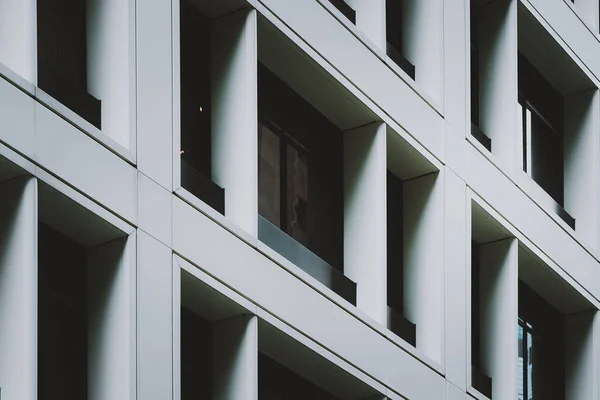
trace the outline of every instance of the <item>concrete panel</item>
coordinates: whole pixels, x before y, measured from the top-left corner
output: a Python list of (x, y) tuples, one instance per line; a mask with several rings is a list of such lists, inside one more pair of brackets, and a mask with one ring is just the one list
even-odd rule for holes
[(565, 97), (564, 158), (564, 208), (575, 218), (577, 235), (594, 250), (598, 251), (600, 244), (599, 231), (600, 214), (598, 209), (600, 197), (600, 142), (597, 134), (600, 129), (600, 96), (596, 88)]
[(517, 286), (518, 278), (518, 244), (516, 239), (508, 238), (499, 241), (483, 245), (480, 249), (480, 266), (481, 320), (481, 352), (482, 372), (492, 378), (492, 398), (510, 398), (517, 393), (517, 360), (518, 343), (516, 329), (518, 318)]
[(213, 53), (211, 74), (212, 112), (211, 116), (212, 132), (212, 178), (216, 184), (225, 189), (225, 215), (252, 236), (257, 237), (258, 226), (258, 139), (257, 126), (258, 122), (257, 75), (257, 16), (255, 10), (242, 10), (218, 20), (211, 31)]
[(462, 138), (470, 133), (467, 127), (470, 127), (468, 89), (469, 76), (468, 61), (468, 25), (467, 12), (471, 0), (457, 0), (450, 6), (443, 7), (443, 56), (444, 114), (446, 122), (452, 126), (456, 134)]
[(0, 185), (0, 321), (4, 321), (0, 326), (0, 385), (3, 397), (9, 399), (37, 400), (37, 334), (38, 330), (37, 315), (37, 195), (37, 181), (32, 178), (18, 178)]
[(143, 232), (138, 231), (137, 304), (138, 389), (140, 399), (155, 400), (164, 400), (172, 398), (173, 361), (172, 354), (173, 345), (172, 312), (172, 250)]
[(433, 360), (441, 364), (443, 359), (443, 339), (444, 265), (444, 230), (442, 226), (444, 219), (444, 169), (442, 171), (406, 181), (403, 186), (404, 205), (403, 216), (404, 223), (403, 227), (404, 249), (403, 253), (404, 265), (404, 306), (407, 319), (416, 324), (416, 346)]
[[(226, 282), (236, 291), (243, 293), (258, 305), (328, 348), (335, 354), (340, 354), (349, 362), (410, 399), (431, 399), (443, 397), (444, 385), (443, 377), (398, 347), (371, 328), (327, 299), (249, 246), (239, 240), (180, 200), (175, 200), (174, 205), (174, 249), (221, 281)], [(370, 343), (367, 348), (363, 343)]]
[(565, 319), (566, 324), (565, 329), (566, 336), (565, 361), (565, 367), (566, 374), (565, 378), (566, 388), (565, 398), (576, 400), (593, 399), (598, 399), (598, 392), (593, 383), (597, 372), (597, 352), (594, 348), (599, 344), (594, 343), (594, 328), (595, 322), (598, 318), (598, 311), (594, 310), (567, 315)]
[(447, 169), (445, 175), (444, 253), (444, 273), (445, 277), (444, 288), (444, 311), (445, 365), (446, 379), (465, 392), (467, 388), (467, 307), (468, 291), (467, 287), (468, 267), (466, 249), (469, 243), (467, 237), (469, 227), (467, 215), (467, 205), (466, 184), (451, 171)]
[(139, 228), (165, 244), (171, 247), (172, 209), (172, 193), (142, 173), (138, 171), (138, 218)]
[(128, 237), (91, 248), (87, 254), (88, 306), (88, 359), (87, 374), (88, 400), (104, 400), (136, 398), (136, 245), (135, 233)]
[(111, 152), (41, 105), (35, 104), (35, 155), (34, 160), (59, 177), (88, 195), (101, 204), (126, 220), (135, 224), (137, 220), (137, 173), (133, 167)]
[(344, 132), (344, 273), (357, 284), (357, 307), (379, 323), (385, 325), (387, 313), (387, 301), (386, 226), (387, 222), (386, 211), (386, 125), (382, 123), (375, 123)]
[(518, 91), (517, 56), (518, 52), (517, 37), (517, 2), (504, 0), (487, 3), (477, 8), (478, 15), (480, 52), (479, 62), (480, 80), (480, 128), (486, 135), (492, 139), (492, 152), (501, 162), (508, 172), (518, 167), (521, 153), (518, 152), (520, 140), (520, 130), (517, 121)]
[(356, 12), (356, 25), (366, 36), (373, 44), (381, 49), (385, 52), (386, 46), (386, 0), (348, 0), (346, 1)]
[(213, 325), (213, 400), (235, 400), (239, 399), (258, 400), (258, 318), (254, 316), (243, 316), (218, 322)]
[(34, 142), (35, 120), (34, 116), (35, 102), (32, 98), (25, 93), (21, 91), (4, 79), (0, 77), (0, 140), (24, 155), (28, 157), (32, 157), (34, 152)]
[(86, 0), (87, 64), (88, 92), (102, 102), (101, 122), (102, 132), (127, 149), (135, 149), (135, 101), (134, 96), (135, 92), (134, 79), (135, 66), (134, 11), (134, 0)]
[(172, 66), (173, 55), (178, 56), (178, 45), (173, 50), (172, 39), (172, 25), (172, 1), (168, 0), (151, 1), (136, 1), (136, 62), (137, 115), (137, 163), (140, 170), (168, 190), (172, 190), (173, 168), (173, 97), (173, 85), (179, 85), (178, 79), (174, 80)]
[(0, 62), (29, 82), (35, 84), (37, 81), (37, 51), (36, 0), (3, 0), (0, 4)]
[(313, 46), (315, 51), (336, 67), (347, 78), (368, 97), (379, 105), (394, 121), (400, 125), (419, 141), (430, 149), (439, 158), (443, 150), (443, 119), (389, 68), (355, 37), (348, 32), (340, 23), (334, 23), (334, 17), (315, 1), (300, 1), (295, 3), (295, 7), (289, 7), (288, 0), (266, 0), (261, 3), (276, 14), (294, 31), (301, 36)]
[(597, 260), (568, 234), (565, 230), (552, 219), (548, 218), (548, 214), (531, 201), (520, 189), (477, 151), (473, 147), (469, 147), (466, 155), (468, 176), (466, 180), (469, 186), (480, 196), (486, 199), (491, 206), (540, 249), (545, 254), (559, 266), (551, 266), (562, 271), (570, 276), (591, 294), (597, 300), (600, 296), (600, 271), (597, 267)]

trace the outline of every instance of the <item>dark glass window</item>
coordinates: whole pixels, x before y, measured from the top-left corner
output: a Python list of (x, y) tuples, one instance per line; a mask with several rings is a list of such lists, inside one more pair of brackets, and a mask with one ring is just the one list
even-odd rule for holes
[(181, 360), (181, 400), (211, 399), (212, 395), (212, 327), (209, 321), (204, 320), (186, 308), (181, 307)]
[(471, 380), (473, 388), (492, 399), (492, 379), (484, 374), (482, 370), (481, 349), (482, 349), (481, 326), (481, 289), (480, 272), (481, 268), (480, 261), (480, 246), (472, 240), (471, 245), (471, 357), (472, 375)]
[(258, 374), (259, 382), (259, 400), (335, 400), (336, 398), (332, 395), (263, 354), (259, 352), (259, 370)]
[(211, 181), (212, 170), (211, 165), (211, 108), (210, 75), (211, 50), (210, 43), (210, 20), (200, 13), (198, 9), (186, 0), (181, 0), (180, 5), (180, 81), (181, 161), (181, 183), (183, 187), (224, 215), (224, 190)]
[(403, 253), (403, 182), (392, 173), (387, 170), (387, 294), (388, 316), (388, 328), (410, 344), (416, 347), (416, 326), (404, 317), (404, 276)]
[(306, 151), (287, 134), (272, 123), (267, 121), (259, 123), (259, 213), (296, 240), (304, 245), (309, 245), (308, 228), (308, 163)]
[(535, 399), (547, 399), (560, 400), (565, 398), (565, 333), (564, 316), (549, 304), (520, 280), (518, 297), (519, 305), (518, 336), (519, 343), (518, 348), (518, 399), (528, 400)]
[(343, 0), (329, 0), (331, 4), (335, 6), (344, 16), (354, 24), (356, 24), (356, 13), (354, 9)]
[(523, 168), (560, 206), (564, 206), (563, 143), (563, 98), (523, 55), (519, 53), (519, 103), (521, 107), (522, 115), (523, 145)]
[(470, 62), (471, 70), (471, 135), (475, 138), (485, 147), (491, 152), (491, 140), (488, 136), (484, 134), (480, 127), (480, 73), (479, 68), (480, 56), (479, 52), (478, 15), (478, 8), (472, 5), (470, 15), (470, 41), (471, 58)]
[(342, 270), (343, 238), (343, 189), (342, 132), (265, 67), (259, 63), (259, 213), (266, 219), (305, 246), (335, 268)]
[(259, 177), (258, 203), (259, 218), (258, 235), (260, 240), (354, 305), (356, 300), (356, 284), (343, 275), (343, 151), (342, 132), (274, 74), (259, 63), (258, 75), (259, 91), (258, 161)]
[(86, 253), (85, 249), (65, 236), (44, 224), (39, 224), (38, 274), (38, 399), (43, 400), (63, 399), (68, 400), (79, 400), (87, 398), (87, 322), (88, 318), (87, 307), (87, 294)]
[(57, 100), (99, 129), (101, 128), (101, 102), (87, 92), (87, 43), (86, 20), (86, 2), (79, 0), (37, 0), (37, 46), (38, 86)]
[(414, 80), (415, 78), (415, 66), (408, 61), (403, 55), (403, 0), (386, 0), (386, 31), (387, 47), (386, 52), (389, 57)]

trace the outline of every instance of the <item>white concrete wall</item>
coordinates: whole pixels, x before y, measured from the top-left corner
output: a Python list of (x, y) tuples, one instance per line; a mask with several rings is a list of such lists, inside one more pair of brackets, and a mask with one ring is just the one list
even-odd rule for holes
[(33, 84), (37, 84), (37, 47), (36, 0), (2, 0), (0, 3), (0, 64), (4, 65), (23, 78), (27, 81)]
[(419, 86), (438, 104), (443, 104), (443, 84), (442, 80), (443, 72), (443, 10), (444, 6), (442, 0), (404, 0), (403, 5), (403, 56), (415, 66), (415, 79)]
[(518, 341), (517, 332), (518, 310), (517, 294), (518, 260), (518, 241), (512, 237), (480, 246), (480, 262), (481, 324), (480, 328), (481, 336), (481, 342), (482, 372), (492, 378), (492, 398), (506, 399), (515, 397), (517, 392), (517, 352)]
[(214, 182), (225, 189), (225, 216), (253, 236), (257, 237), (258, 211), (258, 142), (257, 126), (258, 122), (257, 77), (257, 11), (242, 10), (221, 18), (213, 26), (211, 35), (213, 53), (211, 62), (212, 140), (212, 178)]
[(0, 385), (3, 399), (10, 400), (14, 399), (33, 400), (37, 399), (38, 370), (37, 365), (38, 302), (37, 273), (37, 181), (31, 178), (17, 178), (0, 185), (0, 322)]
[(213, 328), (213, 400), (235, 400), (239, 399), (258, 400), (258, 318), (254, 316), (240, 316), (214, 323)]
[(135, 398), (137, 388), (136, 379), (137, 349), (136, 324), (136, 243), (135, 234), (130, 237), (113, 241), (93, 247), (88, 252), (87, 258), (88, 344), (88, 367), (87, 374), (88, 400), (106, 400), (120, 398)]
[(407, 181), (403, 184), (403, 197), (404, 205), (403, 216), (404, 224), (403, 229), (404, 305), (406, 318), (416, 325), (416, 346), (427, 356), (441, 364), (443, 357), (443, 331), (444, 255), (443, 230), (440, 225), (444, 217), (444, 172), (427, 175)]
[(598, 250), (600, 245), (598, 232), (600, 214), (598, 210), (600, 198), (600, 142), (598, 134), (600, 127), (600, 96), (597, 89), (592, 89), (565, 97), (564, 162), (564, 207), (576, 220), (576, 234), (593, 249)]
[(135, 134), (134, 115), (135, 105), (134, 96), (135, 92), (134, 77), (135, 59), (133, 55), (134, 42), (134, 2), (129, 0), (86, 0), (87, 62), (88, 93), (102, 101), (101, 130), (105, 134), (127, 149), (131, 150), (135, 148)]
[(597, 381), (595, 377), (598, 371), (598, 346), (596, 333), (598, 329), (598, 311), (585, 311), (565, 316), (566, 327), (565, 327), (566, 339), (565, 358), (566, 366), (565, 370), (566, 374), (565, 378), (566, 388), (565, 398), (570, 400), (597, 399), (599, 395)]
[(517, 1), (501, 0), (486, 3), (478, 8), (479, 27), (478, 32), (479, 36), (480, 110), (480, 128), (486, 135), (492, 139), (492, 153), (500, 160), (505, 168), (509, 171), (517, 169), (522, 161), (520, 150), (521, 130), (517, 118), (518, 97), (517, 72)]
[(366, 36), (373, 44), (381, 49), (385, 52), (386, 46), (386, 0), (345, 0), (356, 12), (356, 25)]
[(373, 123), (368, 125), (344, 132), (344, 260), (344, 274), (357, 283), (357, 307), (379, 323), (385, 325), (387, 312), (387, 255), (386, 228), (387, 224), (386, 207), (386, 126), (382, 123)]

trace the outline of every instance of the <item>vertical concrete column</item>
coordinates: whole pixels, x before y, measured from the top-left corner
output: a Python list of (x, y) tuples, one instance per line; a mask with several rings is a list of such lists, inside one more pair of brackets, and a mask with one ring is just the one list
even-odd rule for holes
[(136, 398), (136, 299), (135, 251), (136, 243), (135, 233), (128, 237), (95, 246), (88, 251), (87, 265), (88, 337), (88, 400), (96, 400)]
[(518, 241), (514, 238), (508, 238), (480, 246), (480, 263), (481, 267), (480, 276), (481, 310), (481, 333), (482, 345), (481, 352), (483, 373), (492, 378), (492, 394), (493, 398), (503, 399), (514, 398), (517, 392), (517, 362), (518, 340), (517, 334), (518, 306), (517, 290), (518, 286)]
[(591, 310), (568, 315), (564, 318), (566, 323), (565, 330), (566, 335), (565, 360), (565, 367), (566, 374), (565, 379), (566, 387), (565, 398), (571, 400), (598, 399), (598, 389), (596, 379), (598, 373), (597, 369), (598, 363), (598, 341), (597, 343), (599, 319), (597, 310)]
[(172, 277), (173, 271), (172, 250), (152, 237), (143, 232), (138, 230), (137, 311), (138, 386), (139, 390), (138, 398), (146, 400), (166, 400), (172, 398), (173, 390), (173, 360), (172, 356), (173, 346), (173, 292)]
[(258, 400), (258, 317), (250, 315), (215, 322), (213, 328), (213, 400), (234, 400), (241, 399)]
[[(172, 68), (174, 55), (179, 59), (178, 28), (178, 0), (157, 0), (155, 1), (136, 1), (136, 80), (137, 99), (136, 103), (137, 145), (137, 166), (140, 171), (170, 191), (179, 187), (174, 185), (174, 175), (179, 180), (180, 170), (173, 171), (173, 133), (174, 129), (173, 116), (173, 102), (178, 102), (178, 96), (173, 96), (173, 85), (179, 85), (179, 72)], [(179, 119), (178, 116), (175, 132), (179, 132)], [(172, 21), (177, 21), (177, 26), (172, 25)]]
[(403, 54), (415, 67), (415, 79), (419, 87), (423, 88), (436, 104), (441, 105), (443, 101), (443, 84), (442, 80), (443, 74), (443, 44), (442, 40), (443, 34), (443, 0), (420, 0), (418, 1), (403, 1)]
[(0, 63), (6, 66), (26, 80), (33, 84), (37, 84), (37, 47), (36, 0), (3, 0), (0, 4)]
[(102, 113), (101, 120), (102, 132), (113, 139), (127, 149), (135, 149), (133, 117), (134, 108), (133, 95), (135, 87), (133, 80), (134, 56), (134, 43), (133, 24), (135, 20), (133, 16), (134, 3), (129, 0), (86, 0), (87, 58), (87, 81), (89, 93), (102, 101)]
[(487, 3), (478, 7), (480, 55), (479, 63), (480, 81), (480, 129), (492, 139), (492, 152), (511, 170), (522, 167), (522, 151), (519, 147), (522, 142), (520, 125), (518, 125), (518, 81), (517, 60), (518, 54), (517, 31), (517, 11), (518, 1), (501, 0)]
[(214, 24), (211, 32), (212, 58), (211, 71), (212, 115), (212, 178), (214, 182), (225, 189), (225, 215), (244, 230), (256, 237), (258, 220), (258, 133), (257, 42), (257, 10), (242, 10), (221, 18)]
[(404, 302), (406, 317), (416, 325), (416, 346), (433, 360), (441, 364), (443, 359), (443, 340), (444, 262), (444, 171), (437, 172), (409, 180), (404, 183), (403, 199), (404, 203), (403, 217), (404, 221), (403, 233), (404, 241), (403, 261), (404, 265)]
[(468, 90), (469, 75), (467, 73), (469, 64), (467, 59), (469, 42), (468, 32), (469, 22), (467, 18), (467, 12), (471, 0), (457, 0), (449, 7), (443, 7), (443, 20), (444, 76), (444, 115), (447, 122), (454, 127), (454, 131), (463, 139), (465, 135), (470, 133), (469, 105)]
[(385, 324), (387, 308), (386, 225), (386, 125), (380, 121), (344, 132), (344, 273), (357, 284), (357, 307), (381, 324)]
[(356, 12), (356, 25), (367, 37), (374, 44), (385, 52), (386, 48), (386, 0), (348, 0), (346, 1)]
[(446, 379), (463, 391), (467, 391), (467, 302), (469, 294), (467, 283), (468, 274), (467, 249), (470, 244), (467, 237), (470, 227), (467, 208), (466, 184), (451, 169), (445, 169), (445, 198), (444, 205), (445, 209), (444, 228), (444, 274), (445, 278), (444, 287), (444, 323), (445, 363)]
[(0, 366), (0, 384), (3, 398), (14, 399), (33, 400), (37, 399), (37, 302), (38, 298), (37, 291), (37, 203), (38, 199), (37, 182), (34, 178), (17, 178), (0, 185)]
[(599, 233), (600, 223), (599, 203), (600, 197), (600, 140), (597, 133), (600, 129), (600, 93), (595, 89), (576, 93), (565, 98), (564, 165), (564, 207), (576, 220), (576, 227), (577, 235), (583, 239), (586, 243), (596, 250), (600, 248), (600, 237)]

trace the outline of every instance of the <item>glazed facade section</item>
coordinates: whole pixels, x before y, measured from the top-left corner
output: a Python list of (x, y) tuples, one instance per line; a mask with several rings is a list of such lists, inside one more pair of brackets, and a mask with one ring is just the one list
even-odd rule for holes
[(282, 399), (600, 399), (597, 371), (600, 366), (600, 58), (600, 5), (598, 0), (293, 0), (110, 0), (100, 1), (0, 0), (0, 394), (3, 400), (69, 399)]

